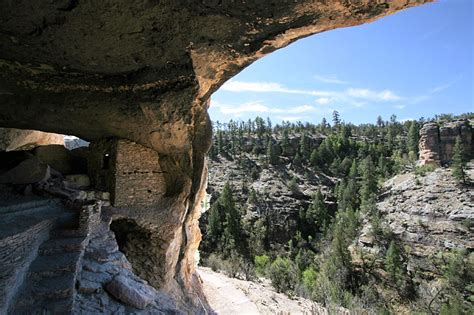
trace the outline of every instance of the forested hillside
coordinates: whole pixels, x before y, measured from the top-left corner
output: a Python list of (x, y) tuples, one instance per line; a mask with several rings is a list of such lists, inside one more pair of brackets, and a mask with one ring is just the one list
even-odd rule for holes
[[(414, 185), (429, 185), (422, 179), (434, 170), (433, 166), (417, 166), (419, 131), (427, 119), (399, 122), (394, 115), (387, 121), (379, 117), (375, 124), (354, 125), (344, 122), (338, 113), (334, 111), (331, 124), (324, 118), (320, 124), (283, 123), (275, 125), (259, 117), (254, 120), (214, 124), (214, 141), (209, 156), (209, 180), (210, 208), (201, 219), (203, 238), (200, 249), (201, 257), (204, 264), (233, 276), (250, 279), (267, 276), (279, 291), (311, 298), (330, 307), (343, 306), (353, 310), (363, 310), (374, 313), (401, 311), (442, 312), (452, 314), (472, 308), (472, 272), (473, 255), (468, 256), (471, 249), (472, 217), (458, 229), (464, 228), (469, 242), (461, 246), (457, 243), (440, 254), (439, 261), (430, 274), (416, 275), (410, 268), (411, 257), (410, 244), (398, 231), (398, 222), (387, 221), (387, 206), (380, 205), (392, 193), (383, 182), (398, 174), (410, 174)], [(468, 158), (460, 143), (457, 148), (459, 158), (454, 160), (453, 168), (461, 171), (464, 177), (453, 178), (450, 170), (436, 177), (446, 181), (452, 180), (465, 202), (461, 206), (470, 207)], [(424, 284), (434, 278), (444, 280), (441, 292), (421, 292)], [(440, 115), (429, 121), (439, 122), (455, 119), (449, 115)], [(467, 114), (460, 118), (472, 118), (472, 114)], [(371, 243), (364, 243), (370, 237)]]

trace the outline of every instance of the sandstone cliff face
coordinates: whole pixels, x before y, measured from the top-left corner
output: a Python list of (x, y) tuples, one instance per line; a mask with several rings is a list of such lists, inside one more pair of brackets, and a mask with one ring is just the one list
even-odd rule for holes
[[(32, 129), (74, 135), (89, 141), (112, 137), (128, 139), (157, 151), (161, 168), (166, 172), (167, 194), (162, 204), (150, 209), (118, 209), (122, 217), (133, 219), (151, 241), (141, 243), (167, 258), (163, 268), (143, 264), (143, 275), (159, 274), (151, 282), (179, 295), (183, 287), (186, 291), (199, 290), (194, 273), (194, 254), (200, 239), (197, 223), (206, 179), (205, 156), (210, 144), (211, 134), (207, 111), (209, 96), (226, 80), (257, 59), (302, 37), (336, 28), (361, 24), (431, 0), (357, 1), (223, 1), (126, 1), (13, 1), (1, 0), (0, 8), (0, 127)], [(165, 215), (170, 223), (163, 226), (161, 221)]]
[(466, 155), (470, 157), (474, 155), (474, 129), (471, 122), (463, 120), (446, 123), (441, 125), (434, 123), (429, 123), (424, 125), (420, 132), (420, 136), (419, 149), (420, 155), (419, 157), (421, 165), (431, 164), (438, 165), (446, 164), (450, 162), (453, 156), (453, 152), (454, 146), (457, 136), (460, 136), (464, 145)]
[(64, 136), (59, 134), (49, 133), (39, 131), (31, 130), (24, 130), (9, 128), (0, 128), (0, 151), (28, 150), (29, 150), (38, 146), (54, 144), (64, 145)]

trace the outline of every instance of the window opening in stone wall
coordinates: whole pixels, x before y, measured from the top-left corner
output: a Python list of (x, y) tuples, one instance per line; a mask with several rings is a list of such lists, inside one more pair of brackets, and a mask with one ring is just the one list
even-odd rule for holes
[(111, 154), (107, 153), (105, 154), (104, 154), (103, 158), (102, 169), (104, 170), (108, 170), (110, 166), (110, 155)]

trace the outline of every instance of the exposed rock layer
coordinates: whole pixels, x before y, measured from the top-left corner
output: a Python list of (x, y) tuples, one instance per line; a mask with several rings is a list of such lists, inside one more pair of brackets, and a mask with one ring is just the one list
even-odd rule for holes
[[(208, 98), (223, 82), (257, 59), (302, 37), (332, 29), (364, 23), (430, 0), (352, 1), (205, 1), (144, 0), (140, 1), (13, 1), (1, 0), (0, 8), (0, 126), (32, 129), (76, 135), (88, 141), (111, 137), (130, 139), (159, 152), (161, 167), (175, 178), (175, 190), (161, 207), (167, 209), (144, 209), (133, 216), (140, 226), (153, 225), (163, 218), (160, 213), (174, 214), (172, 222), (162, 236), (167, 243), (165, 255), (169, 263), (159, 276), (167, 289), (179, 291), (179, 287), (190, 288), (193, 280), (193, 256), (200, 239), (197, 224), (205, 181), (205, 156), (210, 143), (210, 124), (207, 114)], [(123, 216), (131, 216), (132, 210), (124, 210)]]
[(420, 150), (420, 163), (423, 165), (429, 164), (442, 165), (450, 162), (453, 156), (455, 143), (458, 136), (461, 138), (466, 156), (470, 157), (474, 156), (474, 129), (469, 121), (465, 120), (451, 122), (440, 125), (436, 123), (426, 123), (420, 131), (419, 152)]
[(43, 145), (48, 145), (53, 144), (64, 145), (64, 136), (62, 135), (51, 133), (47, 133), (39, 131), (31, 130), (23, 130), (11, 128), (0, 128), (0, 151), (28, 150)]

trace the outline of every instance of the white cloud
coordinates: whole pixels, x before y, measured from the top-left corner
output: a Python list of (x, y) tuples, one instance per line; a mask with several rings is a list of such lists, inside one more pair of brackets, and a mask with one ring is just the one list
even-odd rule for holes
[(344, 101), (359, 106), (363, 105), (363, 101), (369, 101), (388, 102), (400, 100), (404, 98), (392, 91), (387, 89), (379, 91), (370, 89), (350, 88), (342, 91), (324, 90), (313, 90), (291, 89), (285, 87), (278, 83), (268, 82), (246, 82), (234, 80), (230, 80), (220, 88), (225, 91), (236, 92), (249, 92), (272, 93), (298, 94), (315, 96), (320, 97), (315, 101), (320, 105), (324, 105), (336, 101)]
[(334, 92), (326, 91), (310, 90), (290, 89), (283, 86), (277, 83), (269, 82), (246, 82), (234, 80), (230, 80), (222, 85), (221, 89), (225, 91), (236, 92), (250, 92), (273, 93), (300, 94), (307, 95), (319, 96), (323, 97), (325, 96), (329, 96)]
[(230, 105), (221, 103), (218, 101), (211, 100), (211, 107), (217, 108), (223, 114), (228, 115), (232, 115), (238, 117), (245, 113), (254, 113), (279, 114), (284, 114), (286, 115), (307, 113), (316, 111), (316, 107), (308, 105), (303, 105), (294, 107), (284, 108), (271, 107), (263, 104), (259, 101), (245, 103), (237, 105)]
[(350, 88), (346, 91), (348, 96), (361, 99), (376, 101), (394, 101), (399, 100), (402, 98), (393, 92), (394, 91), (388, 90), (376, 91), (369, 89), (362, 89)]
[(336, 84), (345, 85), (350, 83), (347, 81), (341, 80), (336, 77), (337, 76), (332, 75), (328, 75), (324, 76), (315, 74), (317, 75), (312, 76), (317, 80), (324, 83)]
[(395, 105), (394, 108), (401, 109), (403, 109), (407, 106), (405, 105)]
[(322, 97), (317, 99), (316, 100), (315, 102), (320, 105), (325, 105), (329, 104), (335, 100), (332, 98), (326, 97)]

